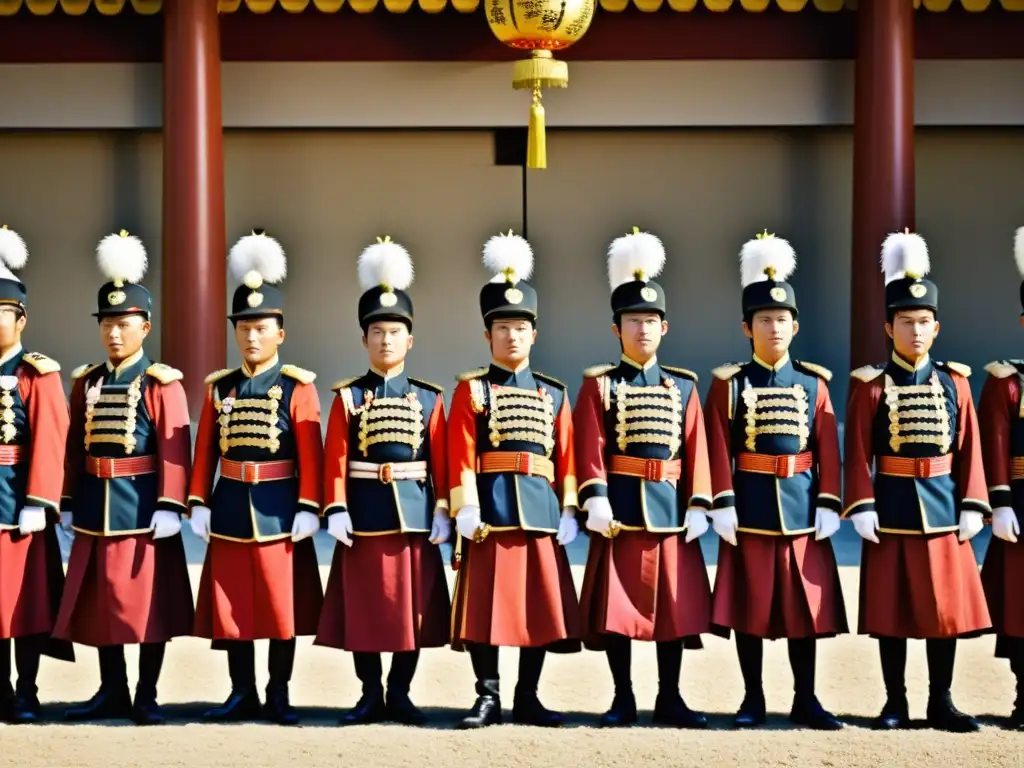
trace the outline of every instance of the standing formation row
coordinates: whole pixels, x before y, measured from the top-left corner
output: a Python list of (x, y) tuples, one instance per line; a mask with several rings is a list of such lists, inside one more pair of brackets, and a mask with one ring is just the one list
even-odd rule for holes
[[(515, 722), (557, 727), (562, 716), (543, 707), (536, 691), (547, 652), (605, 651), (616, 691), (602, 726), (637, 722), (630, 670), (632, 640), (656, 642), (659, 680), (653, 720), (675, 727), (706, 727), (706, 717), (688, 707), (678, 692), (683, 649), (701, 647), (701, 634), (735, 634), (745, 691), (734, 725), (752, 728), (766, 721), (761, 672), (763, 639), (787, 638), (795, 680), (792, 721), (819, 730), (843, 726), (815, 697), (815, 641), (849, 631), (831, 538), (845, 513), (864, 539), (859, 630), (878, 638), (888, 702), (874, 724), (886, 730), (910, 725), (904, 679), (907, 639), (928, 639), (930, 724), (949, 731), (975, 731), (978, 723), (955, 708), (949, 696), (957, 640), (995, 630), (1019, 680), (1024, 672), (1024, 607), (1011, 589), (1024, 568), (1015, 500), (1024, 472), (1021, 391), (1024, 361), (993, 363), (977, 420), (964, 366), (931, 360), (939, 300), (923, 239), (911, 233), (892, 234), (881, 248), (892, 360), (852, 372), (843, 469), (827, 370), (788, 355), (800, 317), (790, 277), (796, 261), (788, 242), (764, 233), (741, 250), (742, 328), (752, 345), (751, 360), (719, 367), (702, 409), (693, 372), (661, 364), (656, 352), (668, 329), (666, 293), (656, 281), (666, 257), (657, 237), (635, 230), (611, 243), (608, 260), (614, 333), (622, 359), (587, 370), (573, 411), (563, 384), (530, 368), (538, 311), (531, 246), (511, 233), (489, 240), (483, 262), (495, 276), (479, 293), (490, 365), (460, 375), (446, 419), (442, 388), (407, 375), (404, 361), (413, 344), (412, 261), (404, 248), (385, 237), (361, 253), (358, 315), (370, 364), (366, 374), (335, 384), (324, 446), (314, 374), (283, 362), (285, 255), (279, 243), (261, 232), (241, 238), (227, 258), (238, 285), (230, 317), (244, 365), (209, 375), (193, 456), (181, 373), (145, 357), (151, 307), (144, 246), (125, 232), (104, 238), (96, 252), (105, 277), (95, 311), (107, 361), (74, 371), (69, 414), (55, 361), (20, 346), (27, 319), (26, 287), (9, 270), (0, 274), (0, 697), (6, 720), (32, 723), (40, 714), (35, 679), (41, 653), (70, 661), (72, 642), (99, 648), (101, 686), (94, 698), (65, 712), (68, 720), (129, 717), (141, 725), (163, 722), (156, 693), (166, 642), (183, 634), (205, 637), (227, 653), (232, 692), (206, 719), (299, 721), (287, 695), (298, 634), (352, 652), (363, 692), (343, 723), (424, 722), (408, 693), (421, 649), (446, 645), (468, 651), (477, 681), (477, 700), (460, 725), (469, 729), (502, 722), (497, 649), (521, 648), (512, 712)], [(194, 608), (180, 530), (184, 518), (209, 544)], [(578, 600), (564, 549), (582, 529), (592, 534), (582, 593)], [(323, 519), (338, 542), (325, 592), (321, 585), (312, 540)], [(709, 522), (723, 541), (713, 592), (698, 541)], [(990, 514), (996, 536), (980, 577), (969, 543)], [(269, 639), (269, 681), (263, 702), (256, 691), (253, 640)], [(0, 260), (17, 270), (28, 256), (20, 236), (2, 229)], [(450, 601), (438, 544), (451, 538), (454, 518), (456, 586)], [(138, 687), (130, 696), (123, 649), (141, 643)], [(65, 581), (56, 536), (57, 521), (75, 534)], [(1020, 695), (1009, 726), (1024, 728)], [(394, 653), (385, 687), (380, 653)], [(1024, 237), (1018, 235), (1017, 258), (1024, 274)], [(11, 687), (11, 638), (19, 677)]]

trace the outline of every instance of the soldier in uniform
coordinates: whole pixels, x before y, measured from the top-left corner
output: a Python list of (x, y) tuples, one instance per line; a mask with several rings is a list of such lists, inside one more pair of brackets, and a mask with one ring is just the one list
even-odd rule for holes
[(970, 539), (982, 530), (989, 507), (977, 420), (968, 380), (970, 370), (961, 364), (935, 361), (928, 354), (938, 332), (938, 286), (925, 278), (930, 268), (927, 247), (921, 236), (907, 232), (889, 235), (882, 247), (887, 313), (885, 329), (894, 346), (890, 361), (882, 366), (867, 366), (853, 371), (846, 416), (844, 471), (844, 511), (864, 541), (862, 552), (859, 631), (878, 638), (887, 699), (874, 727), (889, 730), (910, 726), (905, 685), (906, 639), (926, 638), (929, 675), (928, 723), (934, 728), (956, 732), (977, 731), (977, 721), (954, 708), (950, 694), (957, 640), (990, 631), (991, 623)]
[(726, 544), (720, 547), (712, 610), (712, 631), (727, 638), (733, 629), (746, 694), (733, 723), (740, 728), (764, 724), (767, 715), (762, 682), (763, 639), (787, 638), (795, 692), (790, 720), (820, 730), (838, 730), (843, 724), (821, 706), (815, 694), (816, 638), (831, 637), (848, 630), (836, 559), (829, 538), (840, 529), (841, 469), (837, 423), (827, 387), (832, 373), (817, 365), (790, 359), (789, 347), (799, 328), (795, 291), (786, 281), (796, 267), (795, 255), (789, 242), (765, 233), (746, 243), (741, 251), (742, 327), (752, 346), (752, 360), (716, 368), (705, 406), (714, 501), (711, 514), (715, 530)]
[[(1024, 403), (1021, 396), (1024, 380), (1024, 359), (994, 361), (986, 367), (989, 376), (985, 383), (979, 405), (979, 415), (985, 471), (992, 508), (993, 537), (987, 551), (981, 577), (994, 627), (997, 633), (996, 656), (1008, 659), (1016, 679), (1017, 695), (1013, 711), (1007, 725), (1011, 730), (1024, 731), (1024, 603), (1019, 592), (1024, 586), (1024, 544), (1019, 543), (1020, 523), (1016, 510), (1024, 510)], [(1019, 271), (1024, 277), (1024, 226), (1016, 231), (1015, 259)], [(1024, 283), (1021, 284), (1021, 301), (1024, 306)]]
[(693, 371), (662, 365), (656, 354), (667, 330), (665, 289), (653, 280), (665, 265), (665, 249), (656, 235), (636, 230), (611, 242), (607, 259), (614, 333), (623, 354), (618, 364), (599, 365), (586, 370), (574, 413), (581, 501), (591, 537), (581, 599), (587, 648), (606, 652), (616, 692), (610, 709), (600, 718), (603, 726), (622, 726), (637, 722), (637, 709), (631, 681), (631, 640), (656, 642), (659, 685), (653, 716), (654, 722), (678, 727), (706, 728), (707, 717), (688, 708), (678, 691), (683, 647), (702, 648), (700, 635), (709, 629), (711, 593), (704, 558), (697, 538), (709, 528), (706, 513), (712, 501), (705, 430)]
[[(367, 724), (387, 719), (406, 724), (423, 724), (425, 717), (408, 696), (421, 648), (442, 647), (449, 641), (449, 600), (443, 563), (437, 546), (450, 538), (443, 388), (406, 374), (405, 358), (412, 346), (413, 304), (406, 291), (413, 280), (413, 264), (406, 249), (386, 237), (365, 249), (359, 258), (357, 272), (363, 292), (358, 305), (359, 320), (371, 364), (368, 373), (336, 383), (325, 443), (324, 508), (330, 534), (338, 539), (315, 643), (351, 651), (363, 692), (354, 709), (342, 716), (342, 724)], [(385, 698), (382, 682), (381, 652), (393, 653)]]
[[(227, 650), (231, 692), (224, 704), (203, 714), (208, 721), (234, 721), (252, 719), (263, 713), (271, 722), (293, 726), (299, 719), (289, 700), (288, 687), (292, 673), (297, 635), (315, 635), (323, 594), (312, 536), (319, 530), (322, 484), (322, 451), (319, 401), (313, 372), (280, 362), (277, 349), (284, 340), (284, 297), (277, 285), (286, 275), (286, 257), (279, 243), (260, 230), (241, 238), (228, 253), (230, 272), (242, 283), (233, 294), (231, 319), (243, 366), (217, 371), (205, 379), (208, 388), (198, 427), (194, 465), (188, 497), (193, 532), (209, 542), (199, 587), (194, 635), (214, 640), (214, 648)], [(269, 676), (264, 707), (256, 689), (254, 640), (269, 638)], [(214, 488), (214, 477), (219, 464), (220, 476)]]
[[(41, 653), (63, 660), (73, 660), (72, 644), (50, 639), (64, 584), (64, 574), (56, 532), (69, 415), (57, 363), (44, 355), (25, 351), (20, 340), (26, 325), (27, 288), (10, 270), (23, 268), (29, 255), (23, 239), (6, 225), (0, 231), (0, 451), (0, 718), (12, 723), (33, 723), (40, 717), (36, 681)], [(18, 676), (16, 689), (11, 687), (11, 643), (13, 638)]]
[(478, 698), (460, 728), (477, 728), (502, 722), (497, 653), (501, 645), (521, 648), (513, 712), (514, 722), (552, 728), (562, 724), (562, 716), (541, 706), (536, 691), (546, 652), (579, 652), (579, 608), (565, 547), (577, 536), (577, 490), (570, 406), (564, 384), (531, 369), (529, 355), (536, 337), (537, 293), (526, 281), (533, 269), (533, 252), (525, 239), (510, 233), (491, 238), (484, 247), (483, 263), (496, 276), (480, 290), (480, 305), (492, 358), (491, 366), (458, 375), (448, 426), (448, 467), (452, 510), (460, 540), (455, 546), (460, 555), (452, 615), (453, 648), (468, 648), (472, 661)]
[[(76, 534), (68, 562), (67, 583), (54, 633), (57, 637), (98, 648), (101, 684), (95, 697), (66, 711), (65, 718), (73, 721), (130, 717), (138, 724), (152, 725), (164, 722), (155, 698), (167, 640), (190, 634), (193, 617), (192, 594), (180, 528), (185, 507), (191, 448), (189, 413), (179, 371), (149, 359), (142, 346), (150, 331), (151, 295), (140, 283), (148, 263), (142, 241), (123, 231), (105, 237), (96, 248), (99, 265), (109, 281), (99, 289), (97, 316), (107, 362), (84, 366), (73, 372), (62, 509)], [(138, 682), (133, 703), (128, 691), (124, 644), (141, 644)]]

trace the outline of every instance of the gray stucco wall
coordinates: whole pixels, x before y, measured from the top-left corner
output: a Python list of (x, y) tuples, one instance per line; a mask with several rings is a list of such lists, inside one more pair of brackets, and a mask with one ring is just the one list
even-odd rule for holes
[[(839, 372), (833, 398), (842, 403), (848, 354), (851, 137), (847, 128), (550, 132), (548, 171), (528, 173), (528, 233), (538, 255), (536, 282), (542, 294), (542, 321), (535, 365), (577, 388), (582, 367), (616, 357), (616, 344), (610, 334), (604, 256), (608, 241), (636, 224), (662, 236), (670, 254), (664, 280), (671, 296), (671, 328), (662, 359), (700, 371), (704, 391), (711, 366), (749, 354), (739, 325), (737, 253), (744, 239), (765, 228), (792, 240), (801, 263), (794, 281), (804, 314), (795, 353)], [(361, 371), (366, 363), (355, 318), (354, 258), (377, 234), (390, 234), (410, 247), (416, 262), (417, 345), (410, 363), (417, 374), (450, 386), (453, 373), (487, 361), (476, 301), (485, 273), (479, 265), (479, 247), (491, 233), (522, 226), (522, 170), (494, 166), (491, 136), (487, 131), (312, 132), (239, 131), (226, 134), (226, 194), (229, 239), (260, 225), (281, 238), (290, 256), (287, 358), (319, 372), (325, 400), (332, 380)], [(55, 357), (69, 370), (102, 354), (90, 312), (100, 282), (91, 251), (102, 235), (124, 227), (143, 237), (153, 260), (147, 282), (159, 302), (161, 145), (158, 133), (104, 132), (0, 134), (0, 219), (24, 235), (33, 255), (23, 275), (31, 290), (28, 344)], [(918, 229), (929, 241), (943, 302), (943, 331), (935, 353), (979, 367), (992, 358), (1013, 355), (1020, 345), (1018, 278), (1011, 254), (1013, 230), (1024, 221), (1017, 189), (1024, 172), (1024, 128), (926, 128), (917, 132)], [(159, 356), (158, 337), (148, 349)]]

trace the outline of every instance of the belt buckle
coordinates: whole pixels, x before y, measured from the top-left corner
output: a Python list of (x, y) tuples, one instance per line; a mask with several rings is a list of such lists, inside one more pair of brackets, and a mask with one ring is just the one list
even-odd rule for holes
[(103, 479), (113, 479), (115, 466), (113, 457), (101, 457), (97, 459), (98, 463), (97, 468), (98, 470), (97, 475)]
[(383, 463), (378, 466), (378, 480), (385, 485), (391, 485), (394, 479), (394, 470), (393, 465), (390, 461), (386, 463)]
[(534, 454), (527, 452), (521, 452), (517, 454), (516, 465), (518, 474), (531, 475), (533, 474), (533, 458)]
[(927, 479), (931, 477), (931, 466), (928, 458), (914, 458), (914, 476), (919, 479)]
[(259, 473), (259, 463), (255, 462), (242, 462), (242, 481), (248, 484), (255, 485), (260, 482)]
[(792, 478), (795, 474), (796, 464), (796, 455), (783, 455), (776, 458), (776, 476), (782, 479)]
[(647, 459), (645, 462), (645, 479), (651, 482), (662, 482), (665, 478), (665, 463), (660, 460), (654, 459)]

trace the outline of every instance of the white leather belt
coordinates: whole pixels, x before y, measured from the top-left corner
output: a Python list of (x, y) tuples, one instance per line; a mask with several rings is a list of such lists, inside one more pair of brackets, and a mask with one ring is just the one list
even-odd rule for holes
[(396, 480), (426, 480), (428, 475), (428, 463), (424, 461), (386, 463), (379, 464), (371, 462), (355, 461), (350, 461), (348, 465), (348, 477), (352, 479), (364, 479), (377, 480), (387, 485)]

